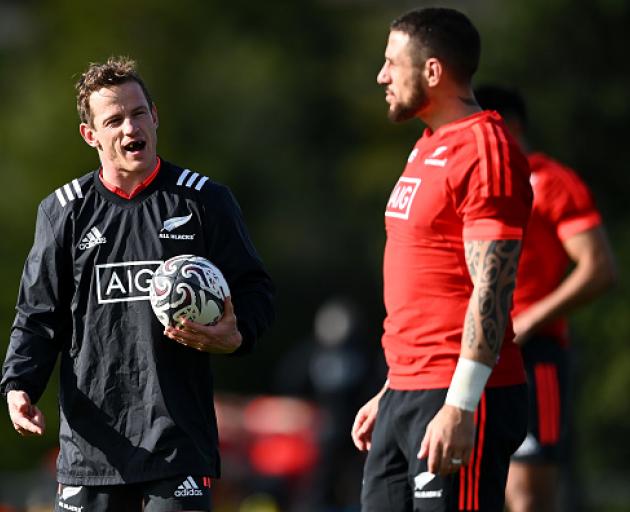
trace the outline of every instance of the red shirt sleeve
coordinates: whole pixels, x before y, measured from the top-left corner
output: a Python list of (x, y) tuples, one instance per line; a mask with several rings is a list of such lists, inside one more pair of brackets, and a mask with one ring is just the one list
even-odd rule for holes
[(476, 153), (470, 156), (472, 164), (458, 182), (453, 184), (457, 211), (463, 221), (463, 240), (490, 240), (521, 239), (528, 221), (532, 202), (532, 192), (529, 180), (529, 164), (516, 143), (508, 134), (502, 123), (479, 123), (471, 128), (476, 142), (472, 147)]
[(560, 240), (565, 240), (576, 234), (600, 225), (602, 220), (589, 189), (579, 176), (569, 168), (554, 163), (551, 167), (535, 185), (537, 200), (541, 214), (548, 218), (554, 227)]

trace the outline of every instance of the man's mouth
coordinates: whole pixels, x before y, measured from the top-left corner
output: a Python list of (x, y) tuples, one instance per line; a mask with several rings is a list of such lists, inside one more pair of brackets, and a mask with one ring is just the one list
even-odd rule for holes
[(136, 152), (140, 151), (144, 149), (146, 145), (146, 142), (142, 140), (137, 140), (139, 141), (133, 141), (125, 145), (123, 145), (123, 149), (128, 152)]

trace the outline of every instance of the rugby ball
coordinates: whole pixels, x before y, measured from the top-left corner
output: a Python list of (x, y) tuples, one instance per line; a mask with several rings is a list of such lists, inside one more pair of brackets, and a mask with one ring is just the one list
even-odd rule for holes
[(212, 325), (218, 322), (223, 315), (225, 298), (230, 295), (229, 287), (220, 270), (206, 258), (193, 255), (179, 255), (164, 261), (156, 270), (152, 277), (150, 284), (150, 301), (153, 311), (160, 322), (165, 326), (179, 326), (184, 318), (206, 325)]

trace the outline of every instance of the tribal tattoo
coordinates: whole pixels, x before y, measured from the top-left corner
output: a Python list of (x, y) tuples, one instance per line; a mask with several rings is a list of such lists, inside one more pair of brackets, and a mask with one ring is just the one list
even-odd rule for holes
[(521, 240), (495, 240), (491, 241), (473, 241), (465, 242), (465, 257), (474, 288), (465, 318), (463, 340), (466, 348), (473, 351), (483, 358), (494, 364), (499, 354), (512, 303), (512, 298), (521, 246)]

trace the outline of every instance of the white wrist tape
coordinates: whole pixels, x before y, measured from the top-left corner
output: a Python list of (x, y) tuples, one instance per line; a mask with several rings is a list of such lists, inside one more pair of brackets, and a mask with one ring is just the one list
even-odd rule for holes
[(487, 381), (492, 371), (492, 368), (476, 361), (460, 357), (459, 359), (446, 396), (445, 403), (458, 408), (472, 412), (476, 409), (478, 403)]

